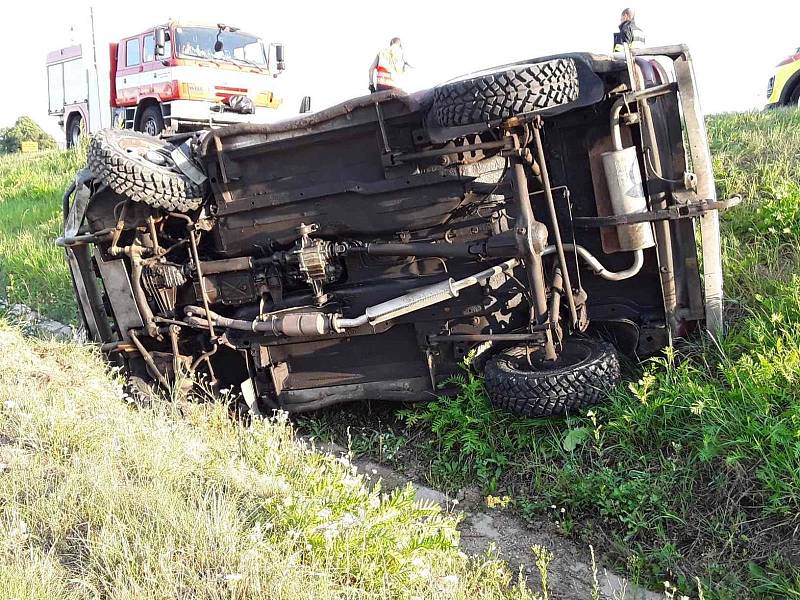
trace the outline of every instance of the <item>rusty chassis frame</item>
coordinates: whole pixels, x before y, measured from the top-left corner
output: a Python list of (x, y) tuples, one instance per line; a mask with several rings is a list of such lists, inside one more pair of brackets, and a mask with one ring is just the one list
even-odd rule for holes
[[(491, 125), (498, 138), (410, 151), (396, 144), (397, 109), (383, 111), (382, 102), (396, 101), (396, 95), (376, 96), (374, 103), (382, 169), (403, 171), (430, 162), (447, 168), (457, 155), (493, 153), (505, 160), (505, 180), (474, 186), (487, 196), (509, 188), (513, 223), (508, 229), (460, 241), (416, 238), (400, 229), (397, 240), (337, 241), (348, 237), (300, 222), (298, 237), (270, 254), (240, 256), (215, 237), (222, 250), (214, 259), (207, 258), (210, 236), (200, 235), (223, 222), (270, 222), (269, 217), (241, 216), (233, 210), (242, 195), (238, 161), (274, 144), (253, 125), (210, 132), (202, 143), (208, 174), (219, 208), (192, 216), (173, 212), (154, 217), (151, 212), (133, 239), (120, 246), (122, 233), (130, 234), (131, 200), (123, 199), (114, 209), (115, 223), (87, 233), (85, 219), (91, 199), (105, 190), (82, 171), (64, 197), (65, 232), (57, 242), (65, 250), (82, 318), (90, 337), (124, 362), (137, 357), (161, 387), (206, 365), (213, 381), (217, 379), (212, 359), (224, 346), (244, 353), (249, 386), (242, 387), (249, 402), (306, 411), (347, 398), (376, 397), (411, 400), (437, 389), (436, 349), (438, 345), (519, 344), (542, 350), (545, 361), (556, 361), (564, 338), (588, 329), (587, 293), (581, 278), (582, 263), (600, 281), (618, 281), (638, 275), (645, 261), (642, 249), (632, 251), (633, 265), (616, 271), (607, 268), (575, 238), (576, 232), (651, 223), (668, 336), (676, 333), (682, 320), (700, 321), (698, 310), (703, 309), (706, 329), (715, 337), (722, 333), (722, 282), (718, 211), (734, 205), (739, 199), (717, 201), (704, 124), (697, 100), (691, 58), (686, 46), (670, 46), (625, 52), (630, 84), (611, 91), (609, 126), (614, 149), (622, 149), (622, 127), (638, 126), (646, 176), (669, 184), (671, 192), (650, 193), (646, 212), (572, 216), (571, 190), (565, 182), (565, 165), (556, 164), (555, 186), (552, 177), (553, 149), (545, 146), (542, 133), (557, 116), (521, 115)], [(316, 341), (343, 343), (411, 326), (406, 315), (429, 309), (483, 289), (500, 275), (512, 286), (516, 280), (528, 305), (524, 327), (484, 331), (445, 327), (440, 331), (417, 331), (427, 357), (427, 375), (411, 368), (389, 386), (386, 378), (314, 387), (303, 383), (287, 384), (293, 349)], [(401, 277), (376, 302), (355, 292), (369, 289), (367, 280), (341, 297), (360, 309), (350, 318), (321, 288), (335, 272), (332, 261), (365, 261), (367, 256), (392, 258), (493, 261), (479, 272), (468, 264), (439, 282), (404, 289)], [(199, 301), (182, 303), (183, 314), (154, 314), (143, 273), (154, 264), (163, 263), (173, 250), (186, 251), (186, 267)], [(681, 179), (665, 178), (671, 157), (659, 151), (658, 126), (650, 101), (664, 97), (677, 98), (683, 118), (689, 163)], [(265, 313), (262, 294), (257, 313), (215, 307), (221, 291), (214, 278), (234, 272), (249, 273), (261, 269), (275, 306)], [(403, 188), (402, 177), (354, 184), (326, 181), (313, 190), (321, 197), (338, 194), (375, 195)], [(677, 81), (646, 86), (638, 63), (648, 55), (671, 58)], [(293, 276), (312, 287), (285, 300), (283, 286), (273, 273), (290, 265), (298, 271)], [(691, 287), (698, 270), (691, 237), (692, 219), (700, 219), (703, 291)], [(445, 176), (418, 172), (404, 182), (409, 191), (450, 183)], [(158, 246), (166, 220), (183, 223), (185, 238), (168, 247)], [(165, 344), (172, 356), (171, 375), (151, 342)], [(254, 132), (254, 142), (222, 142), (233, 131)], [(563, 210), (569, 210), (573, 241), (564, 242), (561, 227)], [(186, 349), (186, 336), (208, 334), (198, 351)], [(288, 192), (263, 206), (280, 207), (294, 200)], [(273, 393), (269, 400), (262, 392), (264, 372), (272, 379)], [(492, 311), (471, 309), (476, 324)], [(513, 270), (523, 269), (527, 285), (520, 283)], [(538, 216), (531, 198), (542, 195)], [(276, 130), (291, 144), (294, 135)], [(529, 190), (533, 178), (542, 189)], [(93, 270), (101, 272), (102, 289)], [(680, 244), (692, 242), (684, 254)]]

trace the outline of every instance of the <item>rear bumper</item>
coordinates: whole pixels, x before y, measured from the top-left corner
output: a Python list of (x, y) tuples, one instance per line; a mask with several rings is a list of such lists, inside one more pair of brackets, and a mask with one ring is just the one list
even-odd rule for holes
[[(632, 51), (634, 55), (653, 56), (663, 56), (672, 59), (684, 121), (684, 132), (688, 145), (687, 149), (696, 178), (696, 187), (689, 202), (716, 201), (715, 183), (704, 118), (700, 106), (691, 56), (687, 45), (672, 45)], [(704, 212), (700, 219), (700, 230), (706, 329), (716, 336), (723, 334), (723, 281), (719, 213), (717, 209)]]
[(216, 103), (192, 100), (176, 100), (165, 104), (165, 117), (171, 120), (172, 125), (184, 123), (201, 124), (206, 126), (225, 125), (240, 123), (256, 123), (267, 122), (275, 117), (275, 109), (264, 107), (257, 107), (255, 114), (243, 114), (227, 111), (220, 111), (216, 109), (222, 105)]

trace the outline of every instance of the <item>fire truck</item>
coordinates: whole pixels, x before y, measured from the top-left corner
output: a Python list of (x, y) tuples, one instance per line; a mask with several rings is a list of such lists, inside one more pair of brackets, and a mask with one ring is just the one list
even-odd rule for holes
[(153, 135), (246, 122), (269, 122), (282, 101), (273, 92), (272, 82), (285, 68), (283, 44), (267, 44), (260, 38), (227, 25), (196, 25), (171, 21), (109, 44), (108, 54), (100, 57), (100, 63), (107, 62), (107, 71), (98, 62), (98, 55), (94, 43), (73, 45), (48, 53), (47, 60), (49, 114), (57, 116), (64, 131), (68, 147), (75, 145), (82, 134), (111, 126), (136, 130)]

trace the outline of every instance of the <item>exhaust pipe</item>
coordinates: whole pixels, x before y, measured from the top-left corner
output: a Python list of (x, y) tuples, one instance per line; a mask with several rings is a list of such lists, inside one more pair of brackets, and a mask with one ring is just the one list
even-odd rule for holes
[[(512, 270), (521, 264), (519, 259), (513, 258), (468, 277), (458, 280), (449, 279), (419, 289), (367, 308), (364, 314), (354, 318), (345, 318), (341, 315), (312, 312), (285, 313), (281, 315), (270, 315), (251, 321), (227, 318), (198, 306), (186, 306), (187, 322), (192, 326), (207, 327), (209, 322), (220, 327), (253, 332), (276, 336), (297, 337), (316, 337), (368, 325), (373, 326), (457, 297), (461, 290), (486, 281), (496, 275)], [(566, 251), (576, 251), (596, 274), (606, 279), (616, 281), (633, 277), (643, 266), (643, 253), (640, 249), (634, 252), (634, 264), (627, 269), (617, 272), (608, 271), (590, 252), (581, 246), (570, 244), (563, 244)], [(543, 256), (557, 252), (555, 246), (548, 246), (542, 251)]]
[(304, 312), (288, 313), (278, 316), (273, 314), (262, 320), (257, 319), (249, 321), (224, 317), (210, 310), (195, 306), (187, 306), (185, 310), (190, 325), (207, 327), (209, 322), (222, 328), (266, 334), (274, 336), (299, 337), (313, 337), (327, 334), (331, 332), (330, 321), (330, 315), (318, 312)]

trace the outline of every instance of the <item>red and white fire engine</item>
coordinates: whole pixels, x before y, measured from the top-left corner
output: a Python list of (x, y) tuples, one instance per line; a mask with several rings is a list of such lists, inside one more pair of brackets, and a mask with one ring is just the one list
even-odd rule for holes
[(273, 94), (271, 82), (284, 68), (283, 45), (265, 44), (262, 39), (226, 25), (198, 25), (170, 22), (110, 44), (107, 58), (109, 75), (103, 75), (93, 44), (74, 45), (49, 53), (47, 59), (49, 113), (57, 117), (65, 132), (67, 145), (74, 146), (83, 132), (91, 132), (114, 125), (157, 135), (166, 130), (170, 132), (242, 122), (265, 122), (274, 119), (274, 111), (282, 102)]

